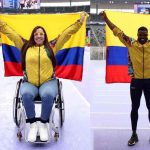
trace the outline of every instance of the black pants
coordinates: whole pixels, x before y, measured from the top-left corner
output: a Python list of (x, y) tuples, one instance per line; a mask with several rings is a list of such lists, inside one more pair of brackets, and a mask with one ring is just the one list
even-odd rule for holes
[(132, 130), (135, 131), (136, 131), (137, 127), (138, 115), (138, 111), (140, 104), (141, 97), (142, 95), (142, 90), (144, 93), (145, 98), (147, 109), (148, 107), (148, 112), (149, 122), (150, 120), (150, 79), (132, 79), (130, 86), (130, 92), (132, 104), (131, 116)]

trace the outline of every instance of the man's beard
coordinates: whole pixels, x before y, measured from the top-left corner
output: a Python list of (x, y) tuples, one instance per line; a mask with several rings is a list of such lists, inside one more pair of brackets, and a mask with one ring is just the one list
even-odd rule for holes
[(145, 44), (147, 42), (148, 38), (139, 38), (138, 40), (140, 44)]

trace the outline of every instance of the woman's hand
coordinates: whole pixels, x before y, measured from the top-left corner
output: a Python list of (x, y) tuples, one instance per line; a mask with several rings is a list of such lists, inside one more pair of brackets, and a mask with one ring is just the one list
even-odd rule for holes
[(85, 19), (86, 16), (90, 16), (85, 12), (81, 12), (80, 17), (80, 22), (83, 23)]

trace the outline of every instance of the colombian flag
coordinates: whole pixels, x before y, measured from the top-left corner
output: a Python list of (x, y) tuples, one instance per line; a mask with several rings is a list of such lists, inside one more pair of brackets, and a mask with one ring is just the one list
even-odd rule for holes
[[(111, 31), (107, 25), (106, 26), (106, 51), (107, 49), (106, 56), (106, 83), (127, 83), (131, 81), (131, 79), (129, 75), (128, 74), (128, 49), (120, 42), (119, 38), (114, 36), (112, 31)], [(113, 23), (123, 31), (126, 35), (135, 39), (137, 39), (137, 31), (139, 27), (144, 26), (150, 29), (150, 15), (141, 14), (137, 14), (120, 12), (116, 12), (106, 11), (106, 13), (111, 22)]]
[[(29, 39), (31, 33), (34, 27), (38, 25), (43, 26), (46, 30), (49, 40), (50, 41), (54, 39), (60, 34), (68, 27), (80, 18), (80, 13), (73, 13), (71, 14), (37, 14), (25, 15), (27, 14), (19, 15), (0, 15), (0, 19), (4, 21), (20, 35), (25, 39)], [(57, 77), (69, 79), (74, 80), (82, 80), (83, 64), (83, 59), (85, 42), (86, 30), (86, 19), (79, 31), (74, 34), (64, 45), (62, 49), (57, 52), (56, 57), (57, 64), (56, 69), (56, 75)], [(23, 75), (21, 67), (20, 58), (20, 50), (16, 48), (13, 42), (8, 39), (5, 35), (1, 34), (2, 40), (2, 48), (4, 61), (5, 75), (6, 76), (21, 76)]]

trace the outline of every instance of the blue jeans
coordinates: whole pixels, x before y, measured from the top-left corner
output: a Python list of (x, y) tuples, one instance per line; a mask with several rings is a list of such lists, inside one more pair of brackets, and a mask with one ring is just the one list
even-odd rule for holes
[(35, 107), (34, 100), (38, 93), (41, 98), (42, 103), (41, 110), (41, 118), (43, 121), (47, 121), (49, 118), (54, 101), (54, 99), (58, 93), (58, 87), (56, 78), (51, 80), (46, 82), (42, 84), (39, 88), (32, 84), (28, 82), (25, 82), (21, 85), (20, 92), (26, 112), (27, 118), (30, 119), (34, 118), (36, 116), (35, 113)]

